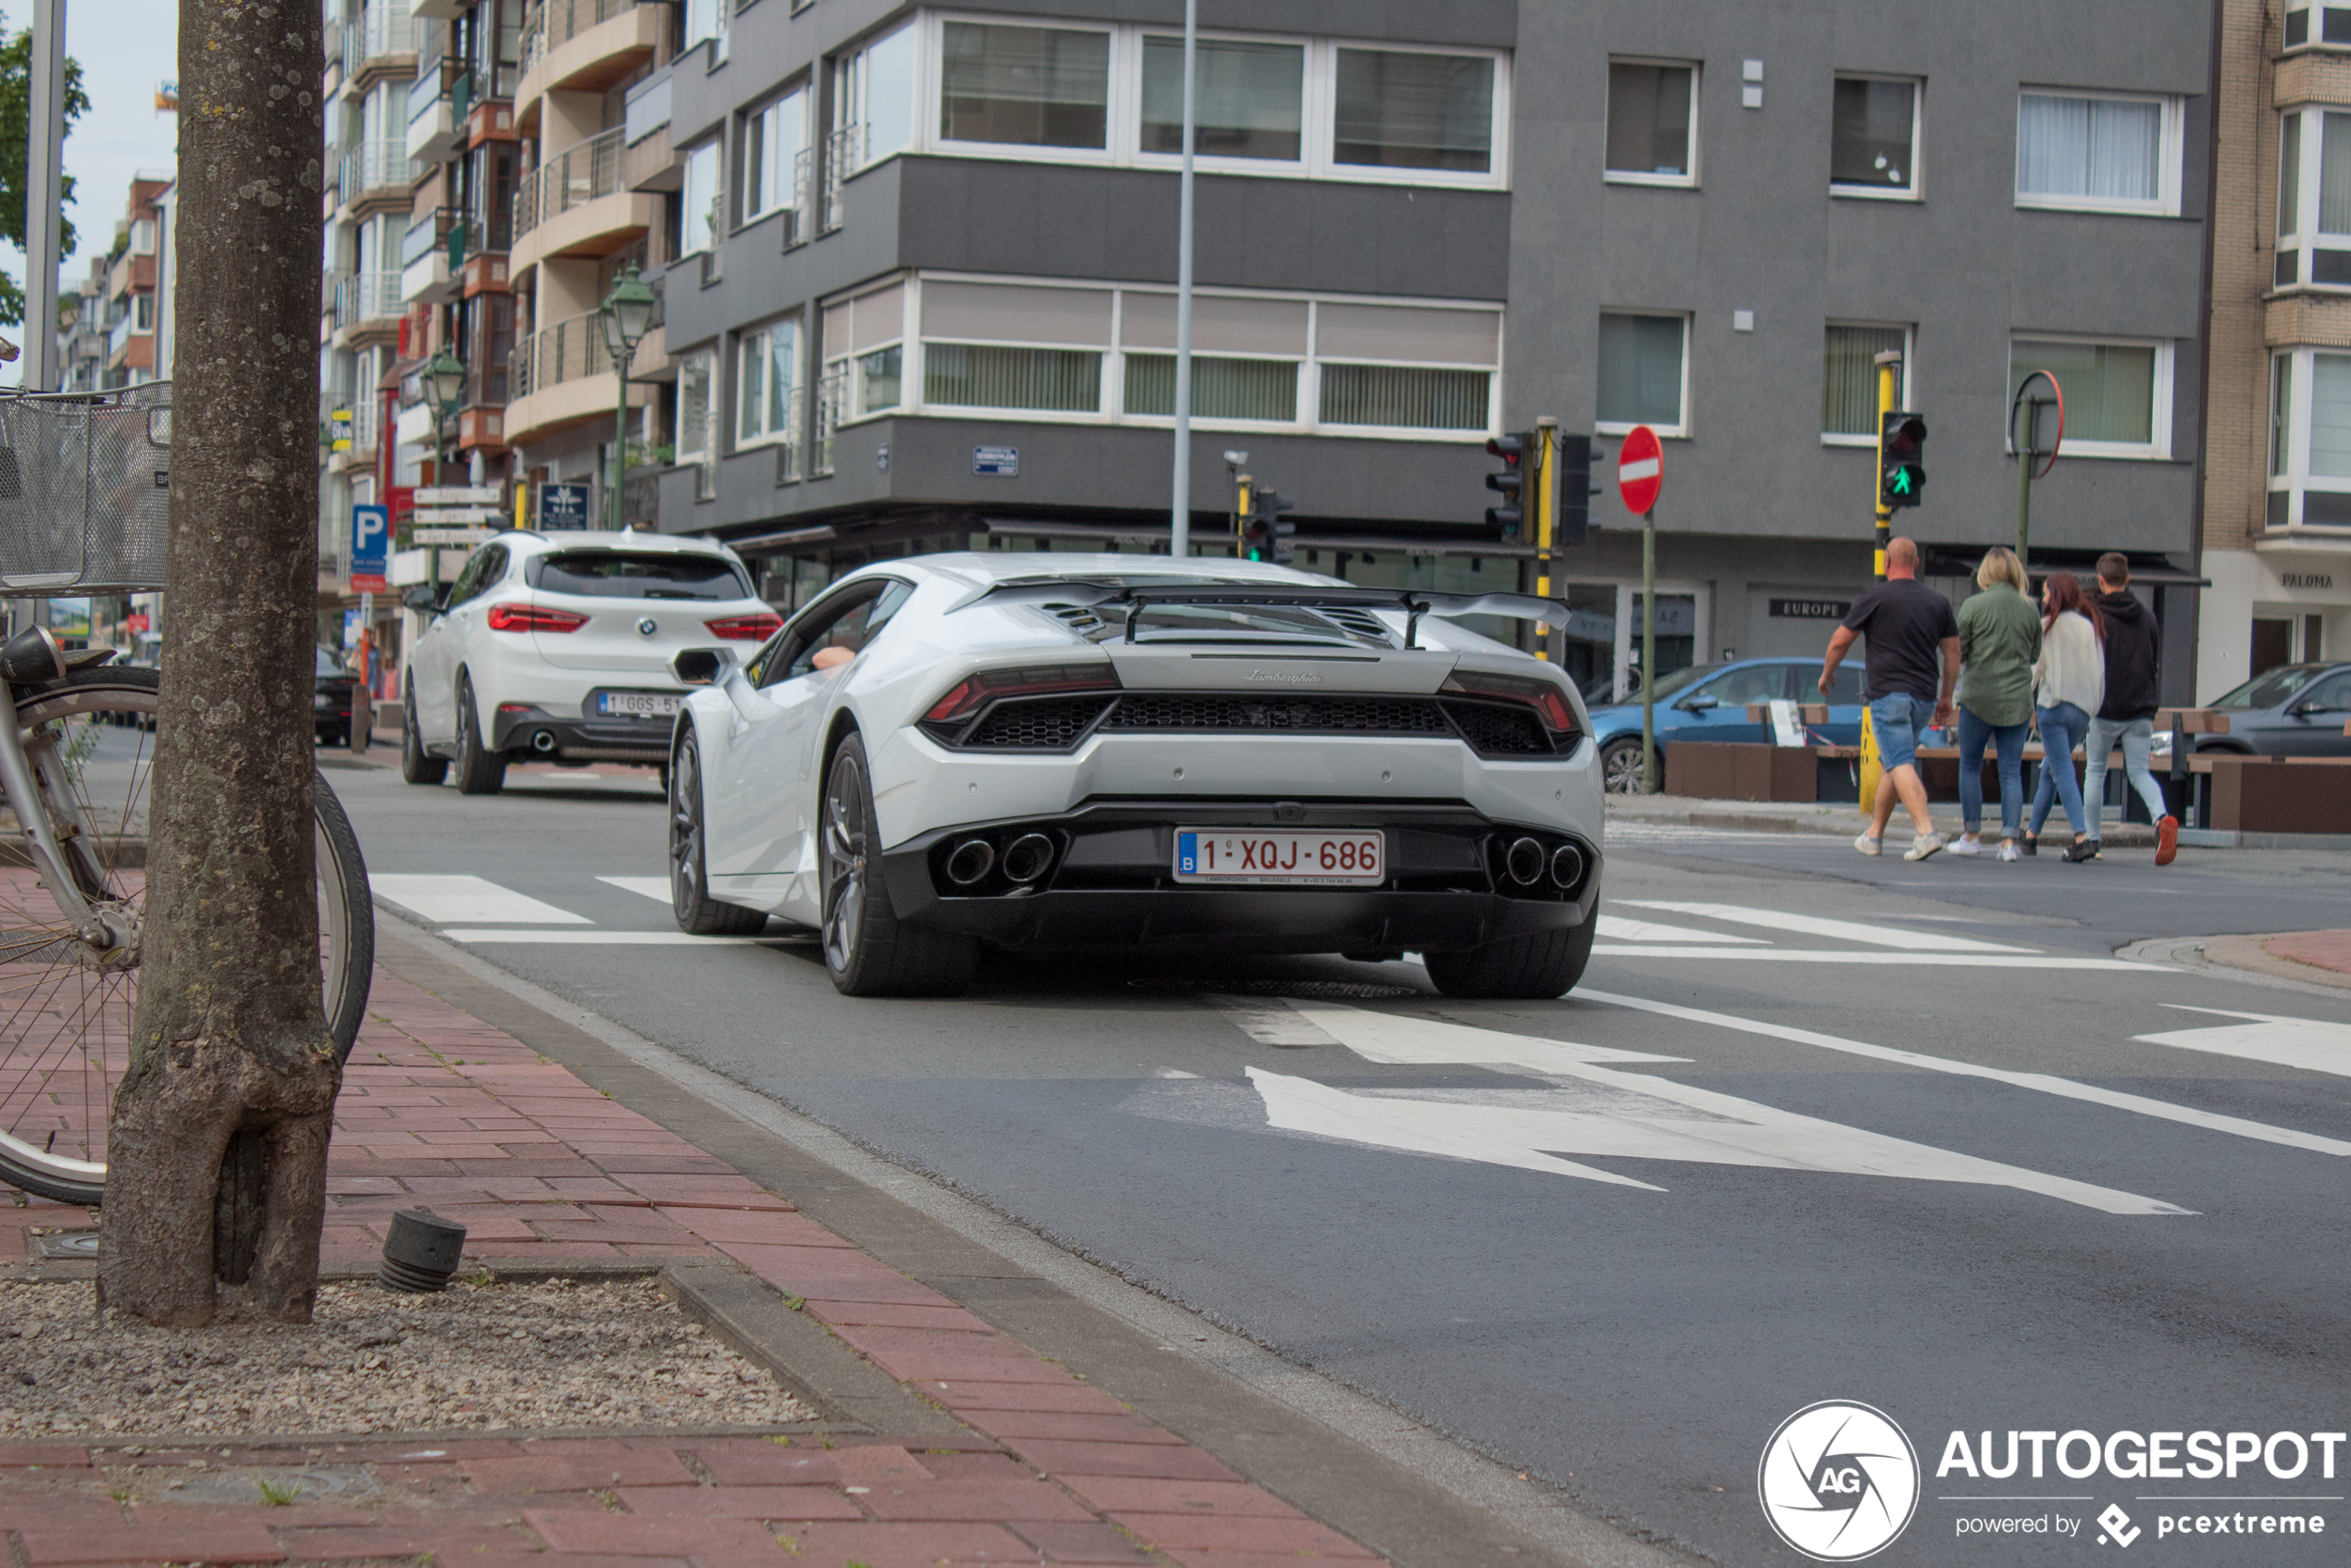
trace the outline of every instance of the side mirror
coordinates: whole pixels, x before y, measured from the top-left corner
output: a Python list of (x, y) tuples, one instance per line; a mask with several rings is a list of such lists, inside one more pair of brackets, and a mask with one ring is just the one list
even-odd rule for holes
[(441, 613), (440, 591), (433, 584), (417, 584), (409, 588), (402, 596), (402, 604), (406, 609), (429, 615)]
[(1700, 693), (1686, 698), (1673, 704), (1678, 710), (1692, 712), (1709, 710), (1720, 706), (1720, 700), (1713, 695)]
[(736, 663), (736, 654), (732, 649), (688, 649), (675, 654), (672, 663), (673, 674), (679, 683), (690, 687), (705, 687), (717, 684)]

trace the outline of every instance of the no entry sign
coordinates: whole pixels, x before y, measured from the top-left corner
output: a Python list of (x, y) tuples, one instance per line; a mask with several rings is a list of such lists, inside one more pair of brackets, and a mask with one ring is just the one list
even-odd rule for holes
[(1620, 451), (1617, 476), (1621, 495), (1627, 509), (1637, 515), (1647, 515), (1655, 506), (1662, 482), (1661, 443), (1652, 429), (1643, 424), (1627, 432)]

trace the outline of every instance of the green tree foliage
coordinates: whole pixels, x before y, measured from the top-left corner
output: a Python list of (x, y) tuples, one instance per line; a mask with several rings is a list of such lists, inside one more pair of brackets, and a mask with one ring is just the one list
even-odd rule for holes
[[(0, 32), (0, 237), (22, 250), (26, 248), (32, 39), (30, 30), (10, 36)], [(65, 120), (68, 137), (75, 121), (90, 108), (79, 62), (69, 57), (65, 62)], [(0, 324), (17, 326), (23, 322), (25, 297), (18, 280), (0, 272)], [(75, 251), (76, 236), (70, 218), (61, 218), (60, 259)], [(71, 207), (75, 180), (68, 174), (62, 180), (61, 206)]]

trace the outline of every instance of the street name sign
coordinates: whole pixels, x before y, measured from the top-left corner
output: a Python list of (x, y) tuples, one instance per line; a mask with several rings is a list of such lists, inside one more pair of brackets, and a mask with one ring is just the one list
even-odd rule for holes
[(411, 532), (411, 543), (417, 546), (445, 545), (475, 545), (492, 538), (492, 530), (478, 529), (426, 527), (414, 529)]
[(414, 492), (414, 500), (419, 506), (448, 505), (497, 505), (503, 499), (502, 488), (495, 486), (457, 486), (454, 487), (420, 487)]
[(454, 524), (490, 525), (504, 521), (503, 513), (494, 507), (474, 506), (442, 506), (439, 507), (421, 507), (411, 514), (411, 521), (419, 524)]
[(1620, 492), (1626, 507), (1633, 513), (1645, 516), (1654, 508), (1662, 484), (1661, 443), (1652, 428), (1640, 424), (1628, 432), (1620, 450), (1617, 475)]

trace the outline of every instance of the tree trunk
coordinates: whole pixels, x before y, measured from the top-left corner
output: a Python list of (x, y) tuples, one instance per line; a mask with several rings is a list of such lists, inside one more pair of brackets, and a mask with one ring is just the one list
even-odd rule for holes
[(318, 5), (182, 0), (180, 29), (180, 272), (162, 689), (149, 793), (151, 836), (141, 986), (131, 1058), (109, 1126), (102, 1300), (158, 1325), (202, 1325), (222, 1312), (307, 1322), (316, 1293), (330, 1121), (341, 1071), (323, 1014), (313, 860), (313, 695), (323, 58)]

